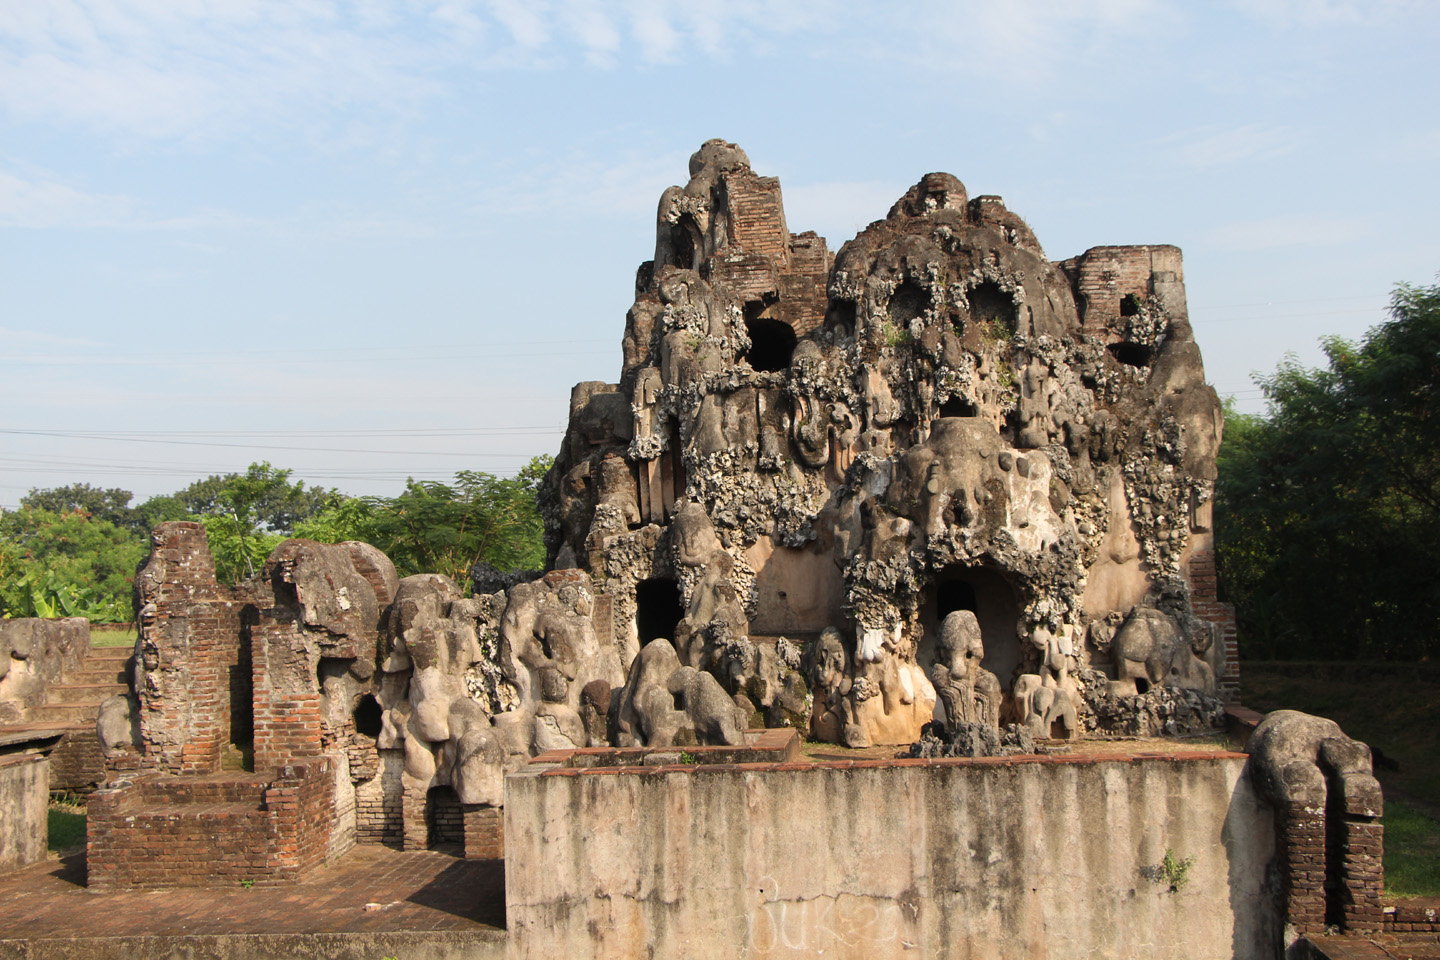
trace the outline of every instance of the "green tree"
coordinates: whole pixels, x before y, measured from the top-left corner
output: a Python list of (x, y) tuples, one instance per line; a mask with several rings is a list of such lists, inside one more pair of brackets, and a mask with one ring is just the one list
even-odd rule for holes
[(117, 488), (100, 488), (87, 483), (76, 483), (60, 487), (43, 489), (33, 488), (20, 501), (21, 507), (44, 510), (58, 514), (80, 511), (121, 526), (127, 526), (130, 519), (129, 503), (133, 496), (130, 491)]
[(61, 513), (26, 506), (20, 510), (0, 514), (0, 612), (9, 617), (40, 616), (85, 616), (97, 622), (123, 622), (132, 619), (132, 577), (146, 553), (146, 547), (130, 530), (80, 510)]
[(1433, 573), (1440, 563), (1440, 285), (1396, 288), (1390, 320), (1370, 330), (1358, 344), (1334, 337), (1323, 340), (1328, 367), (1309, 370), (1290, 358), (1260, 383), (1270, 403), (1266, 418), (1231, 418), (1221, 455), (1216, 522), (1219, 564), (1227, 595), (1238, 607), (1246, 656), (1421, 659), (1440, 649), (1440, 582)]
[(470, 568), (483, 561), (503, 570), (542, 568), (544, 562), (543, 527), (534, 496), (553, 458), (547, 456), (533, 458), (515, 477), (505, 478), (478, 471), (461, 471), (453, 484), (409, 479), (405, 491), (396, 498), (368, 498), (332, 497), (326, 508), (310, 520), (297, 524), (296, 535), (329, 542), (355, 539), (371, 543), (388, 554), (402, 577), (421, 572), (437, 572), (468, 585)]
[(234, 511), (234, 498), (240, 490), (246, 501), (246, 508), (255, 527), (265, 532), (289, 534), (296, 524), (317, 514), (336, 491), (319, 486), (307, 487), (304, 482), (289, 482), (292, 471), (274, 468), (267, 462), (251, 463), (245, 472), (216, 475), (195, 482), (172, 494), (154, 497), (135, 508), (151, 525), (166, 520), (177, 520), (197, 517), (230, 516)]
[[(232, 474), (200, 483), (222, 480), (211, 496), (207, 490), (203, 511), (195, 511), (205, 526), (212, 553), (215, 559), (217, 580), (234, 583), (254, 575), (270, 552), (289, 534), (296, 517), (289, 511), (307, 499), (303, 483), (290, 484), (290, 470), (273, 468), (268, 462), (252, 463), (244, 474)], [(176, 498), (184, 501), (183, 491)]]

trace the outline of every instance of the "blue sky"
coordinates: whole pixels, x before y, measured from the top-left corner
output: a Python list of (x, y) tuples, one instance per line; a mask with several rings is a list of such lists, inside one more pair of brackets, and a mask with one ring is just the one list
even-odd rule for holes
[(1271, 371), (1288, 352), (1317, 365), (1321, 335), (1356, 337), (1381, 320), (1394, 283), (1434, 283), (1439, 269), (1440, 3), (1345, 0), (1012, 0), (1006, 3), (670, 2), (663, 0), (0, 0), (0, 505), (14, 506), (27, 489), (81, 481), (133, 490), (141, 498), (264, 458), (305, 480), (358, 493), (397, 494), (406, 476), (443, 480), (462, 468), (506, 472), (557, 447), (573, 383), (615, 378), (636, 265), (652, 255), (654, 206), (665, 186), (686, 180), (686, 158), (710, 136), (739, 142), (759, 173), (781, 177), (791, 230), (817, 229), (835, 250), (928, 171), (945, 170), (1025, 216), (1053, 260), (1112, 243), (1173, 243), (1183, 247), (1191, 314), (1212, 384), (1253, 412), (1263, 408), (1250, 373)]

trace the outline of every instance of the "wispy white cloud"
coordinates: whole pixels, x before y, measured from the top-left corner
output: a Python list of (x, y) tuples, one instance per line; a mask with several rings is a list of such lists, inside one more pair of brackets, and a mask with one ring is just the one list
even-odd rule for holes
[(394, 218), (346, 211), (302, 209), (282, 216), (259, 217), (219, 208), (201, 208), (178, 216), (152, 212), (128, 197), (87, 192), (46, 173), (23, 175), (0, 169), (0, 227), (35, 229), (88, 229), (203, 233), (209, 231), (246, 231), (278, 238), (339, 241), (377, 239), (413, 239), (434, 236), (435, 225), (418, 219)]
[(395, 110), (439, 89), (426, 75), (420, 50), (399, 41), (372, 5), (344, 15), (331, 3), (296, 4), (278, 0), (177, 4), (160, 0), (54, 0), (46, 3), (9, 5), (0, 17), (0, 110), (30, 121), (90, 128), (126, 139), (207, 139), (258, 124), (288, 127), (306, 110), (378, 106)]
[(1313, 216), (1282, 216), (1270, 218), (1231, 222), (1212, 229), (1205, 234), (1206, 242), (1238, 251), (1261, 251), (1292, 247), (1323, 247), (1353, 242), (1371, 233), (1371, 225), (1361, 220)]
[(1217, 168), (1241, 163), (1268, 160), (1291, 153), (1299, 146), (1299, 139), (1295, 132), (1286, 128), (1257, 123), (1233, 127), (1208, 126), (1184, 131), (1166, 137), (1160, 143), (1161, 153), (1172, 162), (1198, 168)]
[(406, 117), (430, 101), (453, 92), (457, 76), (494, 69), (548, 69), (571, 61), (607, 67), (625, 59), (654, 64), (676, 63), (686, 50), (720, 58), (755, 37), (823, 27), (827, 3), (801, 0), (780, 13), (752, 0), (721, 4), (671, 0), (359, 0), (345, 4), (323, 0), (214, 0), (180, 5), (169, 0), (50, 0), (0, 7), (0, 111), (30, 122), (86, 128), (123, 139), (210, 141), (235, 137), (247, 130), (293, 128), (328, 136), (335, 130), (311, 130), (316, 119), (351, 111), (373, 118)]
[(81, 227), (105, 226), (125, 221), (133, 215), (134, 204), (125, 197), (100, 195), (82, 191), (51, 178), (25, 178), (0, 169), (0, 226), (28, 228)]
[(1274, 27), (1287, 28), (1317, 28), (1381, 22), (1432, 6), (1427, 0), (1233, 0), (1232, 5), (1241, 15)]
[(489, 0), (487, 5), (490, 13), (506, 30), (515, 43), (522, 48), (537, 48), (547, 43), (551, 38), (545, 5), (529, 0)]
[(928, 0), (902, 8), (907, 13), (876, 24), (871, 47), (878, 56), (924, 62), (934, 69), (976, 76), (1031, 88), (1053, 84), (1061, 76), (1072, 76), (1077, 66), (1091, 73), (1096, 65), (1114, 62), (1118, 50), (1131, 49), (1136, 38), (1163, 35), (1184, 18), (1174, 0), (1009, 0), (1003, 3)]
[(613, 67), (621, 45), (621, 32), (599, 0), (566, 0), (562, 4), (560, 18), (576, 41), (583, 47), (585, 58), (592, 66)]

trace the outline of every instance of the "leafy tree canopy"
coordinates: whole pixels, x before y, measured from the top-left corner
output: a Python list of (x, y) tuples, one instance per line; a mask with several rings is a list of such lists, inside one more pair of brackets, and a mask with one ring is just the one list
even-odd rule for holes
[(1429, 287), (1399, 286), (1393, 296), (1390, 320), (1370, 330), (1358, 344), (1334, 337), (1323, 340), (1328, 367), (1309, 370), (1291, 358), (1260, 382), (1270, 404), (1266, 417), (1228, 416), (1216, 501), (1217, 544), (1222, 583), (1239, 612), (1246, 657), (1422, 659), (1440, 648), (1440, 582), (1433, 573), (1440, 564), (1440, 285)]
[(538, 456), (512, 479), (470, 470), (457, 474), (453, 484), (410, 480), (400, 496), (356, 498), (291, 480), (291, 471), (258, 462), (242, 473), (211, 476), (170, 495), (152, 498), (132, 509), (130, 492), (79, 484), (28, 493), (21, 510), (0, 515), (0, 612), (7, 616), (85, 615), (100, 621), (130, 619), (131, 578), (148, 551), (148, 530), (164, 520), (195, 519), (204, 523), (220, 582), (236, 583), (256, 573), (269, 553), (287, 536), (300, 536), (331, 543), (351, 539), (371, 542), (392, 557), (401, 576), (440, 571), (468, 587), (470, 567), (483, 560), (503, 570), (540, 568), (544, 564), (543, 530), (534, 495), (552, 460)]
[(147, 545), (129, 530), (78, 509), (63, 514), (30, 506), (17, 511), (0, 513), (0, 613), (7, 617), (46, 616), (85, 616), (99, 622), (123, 622), (131, 619), (131, 582), (135, 571), (147, 552)]
[(142, 510), (150, 505), (156, 514), (181, 511), (181, 516), (166, 516), (162, 519), (183, 519), (190, 516), (234, 515), (238, 504), (255, 527), (267, 532), (289, 534), (298, 522), (312, 517), (322, 509), (331, 495), (337, 492), (318, 486), (307, 488), (304, 482), (290, 483), (291, 470), (275, 469), (267, 462), (250, 465), (246, 472), (210, 476), (166, 497), (154, 498), (141, 506)]
[(61, 487), (45, 489), (33, 488), (20, 501), (21, 507), (42, 510), (57, 514), (80, 511), (121, 526), (127, 526), (131, 518), (129, 503), (133, 495), (130, 491), (117, 488), (100, 488), (87, 483), (77, 483)]
[(409, 479), (405, 491), (396, 498), (333, 496), (323, 512), (297, 525), (295, 535), (328, 542), (363, 539), (388, 554), (402, 577), (421, 572), (438, 572), (468, 586), (470, 569), (481, 560), (502, 570), (538, 569), (544, 565), (543, 526), (535, 501), (536, 492), (553, 459), (544, 455), (531, 460), (516, 476), (510, 479), (476, 471), (459, 472), (453, 484)]

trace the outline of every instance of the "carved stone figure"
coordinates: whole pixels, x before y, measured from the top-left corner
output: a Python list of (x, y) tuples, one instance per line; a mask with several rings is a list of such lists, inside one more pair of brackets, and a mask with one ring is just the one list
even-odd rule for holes
[(1349, 738), (1334, 721), (1290, 710), (1269, 713), (1252, 733), (1247, 744), (1253, 777), (1262, 795), (1282, 809), (1293, 804), (1307, 808), (1314, 813), (1324, 813), (1330, 790), (1336, 790), (1342, 799), (1341, 807), (1349, 813), (1378, 818), (1383, 812), (1382, 792), (1373, 775), (1370, 749), (1366, 744)]
[(671, 644), (662, 638), (646, 645), (635, 660), (620, 698), (617, 720), (617, 739), (620, 746), (665, 746), (691, 744), (738, 745), (744, 743), (745, 716), (712, 675), (681, 664)]
[(999, 680), (995, 675), (981, 666), (984, 650), (979, 623), (973, 611), (962, 610), (949, 613), (943, 622), (931, 674), (937, 696), (944, 709), (947, 726), (959, 724), (981, 724), (998, 729), (1002, 696)]

